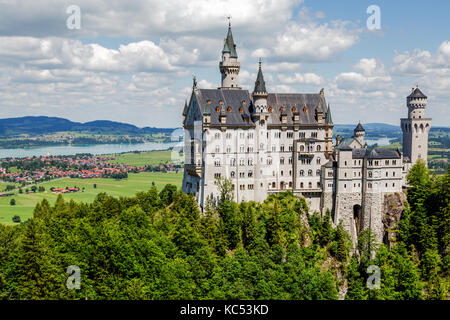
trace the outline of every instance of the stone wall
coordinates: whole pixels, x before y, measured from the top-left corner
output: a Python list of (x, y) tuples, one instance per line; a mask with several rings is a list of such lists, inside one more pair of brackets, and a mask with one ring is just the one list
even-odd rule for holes
[(383, 208), (383, 212), (382, 221), (384, 230), (383, 237), (383, 241), (390, 249), (394, 242), (395, 243), (397, 236), (397, 232), (393, 231), (398, 228), (398, 223), (400, 219), (404, 209), (407, 199), (405, 193), (401, 192), (396, 193), (388, 194), (384, 194)]
[(363, 221), (362, 228), (364, 229), (371, 228), (375, 236), (378, 243), (382, 243), (383, 234), (384, 230), (382, 220), (382, 205), (383, 193), (375, 192), (377, 193), (365, 193), (364, 197), (363, 210)]
[(354, 213), (353, 211), (355, 205), (361, 205), (362, 201), (362, 197), (361, 193), (355, 192), (351, 193), (338, 193), (336, 196), (335, 221), (336, 226), (342, 219), (343, 226), (346, 231), (350, 234), (353, 244), (354, 248), (356, 248), (357, 238), (357, 231), (355, 225), (355, 221), (353, 217)]

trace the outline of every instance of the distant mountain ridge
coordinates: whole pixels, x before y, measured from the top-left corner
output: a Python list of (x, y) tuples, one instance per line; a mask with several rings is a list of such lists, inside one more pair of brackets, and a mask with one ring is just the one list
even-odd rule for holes
[[(8, 118), (0, 119), (0, 137), (9, 137), (23, 134), (38, 135), (65, 131), (80, 132), (84, 132), (96, 134), (139, 135), (161, 133), (169, 134), (177, 128), (166, 128), (146, 127), (140, 128), (131, 124), (106, 120), (97, 120), (83, 123), (79, 122), (75, 122), (64, 118), (43, 116), (24, 116), (26, 117)], [(376, 136), (399, 137), (402, 133), (399, 125), (394, 125), (382, 123), (363, 123), (363, 126), (366, 131), (367, 136), (378, 137)], [(334, 124), (334, 134), (352, 135), (356, 124)], [(448, 127), (431, 127), (432, 131), (437, 129), (450, 130)]]
[(136, 135), (160, 133), (170, 133), (176, 128), (166, 128), (146, 127), (140, 128), (134, 125), (130, 124), (106, 120), (97, 120), (84, 123), (71, 121), (65, 118), (42, 116), (26, 116), (24, 117), (0, 119), (0, 136), (8, 137), (23, 134), (44, 134), (65, 131), (83, 132), (103, 134), (121, 134)]

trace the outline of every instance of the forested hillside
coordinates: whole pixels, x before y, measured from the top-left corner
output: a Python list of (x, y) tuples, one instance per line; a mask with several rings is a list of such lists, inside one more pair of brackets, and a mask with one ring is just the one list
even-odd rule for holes
[[(253, 202), (238, 204), (231, 201), (231, 183), (226, 180), (217, 181), (222, 192), (219, 208), (208, 207), (204, 215), (200, 213), (192, 195), (185, 195), (169, 184), (160, 192), (154, 187), (131, 198), (116, 198), (100, 193), (92, 204), (65, 202), (61, 196), (53, 207), (45, 200), (35, 207), (34, 218), (17, 226), (0, 226), (0, 298), (7, 299), (339, 299), (446, 299), (448, 287), (449, 214), (448, 175), (430, 178), (424, 164), (418, 164), (411, 171), (409, 180), (412, 187), (408, 193), (408, 204), (397, 229), (397, 242), (390, 252), (385, 245), (376, 246), (369, 231), (362, 232), (356, 254), (352, 254), (350, 238), (340, 225), (333, 229), (329, 216), (308, 215), (306, 202), (289, 192), (269, 197), (262, 205)], [(81, 289), (73, 290), (66, 289), (66, 268), (71, 265), (78, 265), (81, 271)], [(368, 265), (378, 265), (381, 270), (381, 288), (369, 290), (366, 285)]]

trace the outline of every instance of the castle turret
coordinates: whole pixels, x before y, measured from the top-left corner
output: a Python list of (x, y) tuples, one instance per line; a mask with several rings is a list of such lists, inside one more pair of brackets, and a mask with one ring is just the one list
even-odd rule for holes
[(237, 59), (238, 59), (236, 50), (236, 46), (234, 42), (231, 30), (231, 24), (229, 23), (228, 33), (226, 38), (224, 41), (224, 46), (222, 52), (222, 60), (219, 64), (222, 79), (221, 82), (222, 83), (221, 88), (228, 89), (240, 89), (238, 86), (238, 76), (240, 69), (240, 64)]
[(357, 126), (354, 130), (354, 137), (361, 145), (362, 148), (364, 145), (365, 130), (362, 126), (360, 122), (359, 122)]
[(253, 102), (253, 110), (252, 115), (257, 117), (261, 115), (266, 114), (268, 110), (267, 105), (267, 100), (268, 94), (266, 88), (264, 79), (261, 67), (261, 59), (259, 62), (259, 68), (256, 81), (255, 82), (255, 86), (252, 94)]
[(405, 158), (408, 158), (413, 165), (420, 157), (426, 161), (427, 161), (428, 140), (428, 135), (431, 123), (431, 118), (424, 118), (425, 114), (424, 114), (427, 103), (427, 97), (420, 90), (417, 85), (416, 88), (412, 88), (412, 92), (407, 98), (408, 118), (401, 118), (401, 126), (403, 133), (403, 154)]
[(325, 130), (325, 149), (326, 147), (325, 153), (327, 158), (330, 156), (333, 151), (332, 139), (333, 133), (333, 123), (331, 114), (330, 105), (328, 104), (325, 122), (326, 129)]

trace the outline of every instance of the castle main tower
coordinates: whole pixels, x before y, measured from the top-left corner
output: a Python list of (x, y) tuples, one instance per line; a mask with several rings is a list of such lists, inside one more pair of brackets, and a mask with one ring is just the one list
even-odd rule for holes
[(222, 51), (222, 61), (220, 61), (219, 66), (221, 74), (221, 88), (226, 89), (242, 89), (238, 87), (238, 77), (240, 69), (240, 64), (237, 59), (238, 58), (236, 50), (236, 46), (233, 39), (231, 29), (231, 24), (229, 23), (228, 33), (226, 38), (224, 41), (224, 47)]
[(432, 118), (425, 118), (425, 110), (427, 103), (427, 96), (425, 96), (418, 87), (412, 88), (412, 92), (407, 98), (408, 118), (401, 118), (401, 126), (403, 133), (403, 156), (409, 158), (411, 164), (415, 164), (418, 159), (421, 158), (427, 163), (428, 140), (428, 136)]

